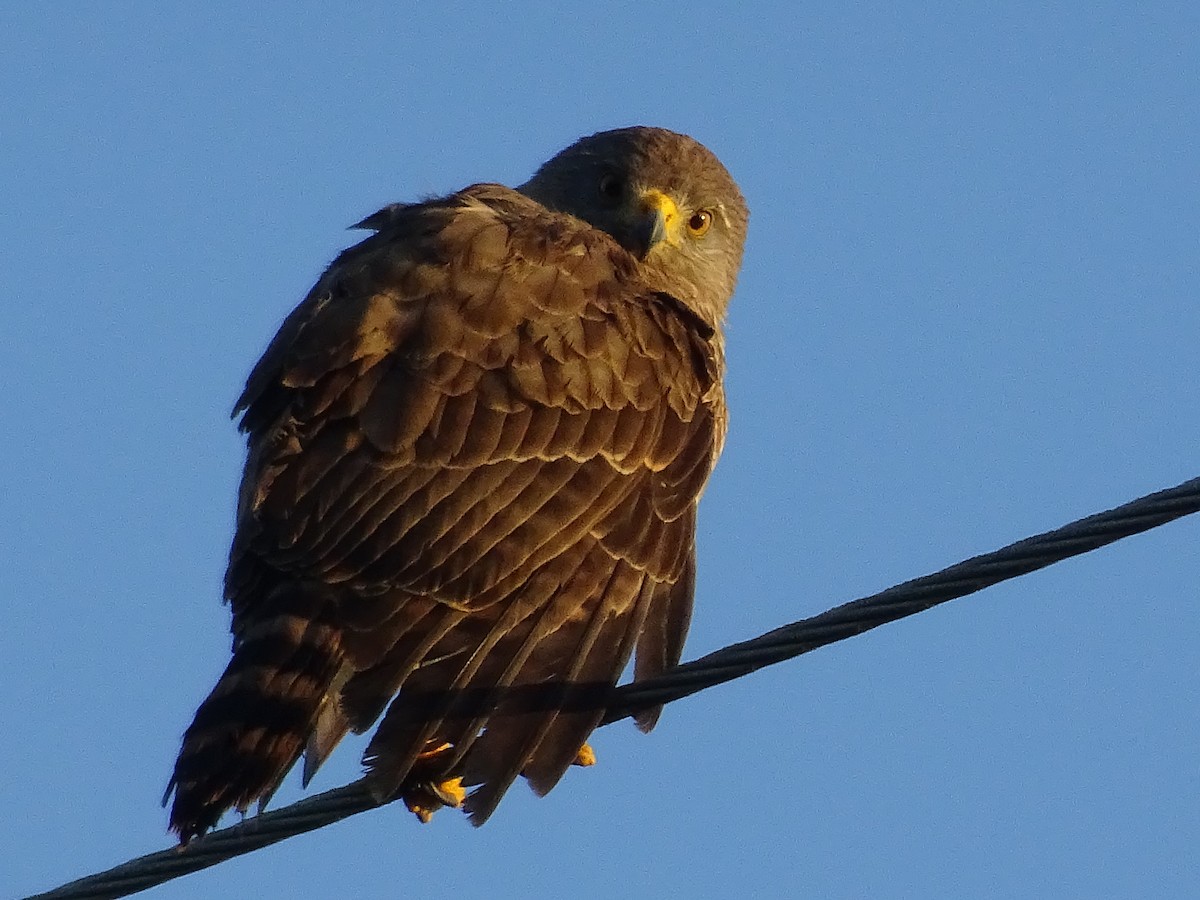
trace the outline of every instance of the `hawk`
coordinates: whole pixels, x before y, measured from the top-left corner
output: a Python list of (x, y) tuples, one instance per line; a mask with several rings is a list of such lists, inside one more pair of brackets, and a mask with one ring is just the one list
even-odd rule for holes
[[(464, 807), (474, 825), (484, 822), (519, 774), (543, 795), (571, 765), (595, 761), (586, 740), (602, 719), (605, 699), (636, 648), (635, 679), (649, 678), (678, 663), (692, 608), (697, 501), (723, 444), (726, 426), (722, 324), (740, 266), (749, 213), (737, 185), (715, 155), (690, 137), (658, 128), (632, 127), (586, 136), (551, 159), (518, 189), (482, 183), (434, 200), (388, 206), (358, 224), (374, 234), (340, 254), (284, 323), (251, 374), (234, 411), (249, 442), (224, 592), (232, 612), (233, 658), (186, 731), (164, 804), (174, 795), (169, 824), (184, 843), (214, 826), (225, 811), (265, 803), (302, 754), (304, 784), (344, 735), (379, 724), (364, 753), (367, 782), (378, 800), (401, 797), (423, 821), (443, 805)], [(643, 711), (635, 721), (648, 732), (662, 708)]]

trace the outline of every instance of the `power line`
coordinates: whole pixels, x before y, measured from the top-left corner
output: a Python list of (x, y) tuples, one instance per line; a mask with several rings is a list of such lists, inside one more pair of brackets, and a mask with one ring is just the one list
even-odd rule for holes
[[(1178, 485), (946, 568), (725, 648), (675, 668), (657, 678), (616, 688), (609, 696), (604, 725), (623, 719), (642, 709), (678, 699), (932, 607), (1200, 511), (1200, 477)], [(373, 797), (362, 779), (193, 840), (187, 845), (147, 855), (25, 900), (95, 900), (123, 897), (385, 804)]]

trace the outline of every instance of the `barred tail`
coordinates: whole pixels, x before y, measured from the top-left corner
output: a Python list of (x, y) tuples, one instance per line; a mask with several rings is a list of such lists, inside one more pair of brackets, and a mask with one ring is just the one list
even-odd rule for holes
[(325, 614), (330, 605), (328, 595), (296, 584), (278, 587), (237, 640), (233, 658), (184, 735), (181, 749), (163, 803), (174, 793), (169, 825), (184, 843), (213, 827), (224, 812), (234, 807), (243, 813), (254, 801), (266, 802), (300, 755), (344, 662), (339, 630), (327, 622)]

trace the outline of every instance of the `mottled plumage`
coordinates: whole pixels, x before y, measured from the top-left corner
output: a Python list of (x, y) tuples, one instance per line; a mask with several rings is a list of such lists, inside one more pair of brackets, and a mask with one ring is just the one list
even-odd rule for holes
[[(171, 826), (184, 841), (212, 827), (225, 810), (265, 801), (303, 752), (305, 782), (344, 734), (380, 723), (364, 755), (370, 783), (380, 799), (401, 794), (420, 815), (461, 799), (458, 784), (472, 788), (464, 804), (474, 823), (483, 822), (519, 773), (541, 794), (562, 777), (601, 718), (603, 700), (636, 647), (635, 678), (651, 677), (679, 661), (693, 593), (696, 504), (725, 436), (721, 322), (739, 267), (748, 214), (736, 185), (713, 155), (690, 138), (659, 129), (634, 128), (592, 135), (560, 153), (518, 190), (487, 183), (423, 203), (387, 207), (360, 224), (376, 233), (340, 255), (285, 323), (253, 371), (237, 407), (249, 446), (226, 582), (234, 639), (233, 659), (187, 731), (172, 780)], [(637, 719), (645, 731), (658, 719), (655, 709)]]

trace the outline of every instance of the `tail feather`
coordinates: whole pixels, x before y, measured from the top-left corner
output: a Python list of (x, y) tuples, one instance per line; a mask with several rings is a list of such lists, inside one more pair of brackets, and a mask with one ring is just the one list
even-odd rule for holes
[(253, 802), (265, 803), (300, 755), (343, 665), (339, 630), (326, 620), (331, 601), (326, 592), (297, 585), (278, 587), (257, 619), (240, 637), (231, 662), (187, 729), (163, 805), (174, 795), (169, 824), (184, 843), (214, 826), (225, 811), (234, 808), (244, 812)]

